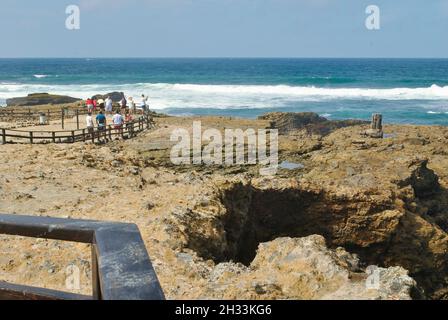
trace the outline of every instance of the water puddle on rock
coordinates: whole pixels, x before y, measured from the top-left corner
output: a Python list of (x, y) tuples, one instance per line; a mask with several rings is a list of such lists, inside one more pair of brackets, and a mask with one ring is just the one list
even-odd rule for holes
[(283, 161), (279, 166), (279, 168), (289, 170), (296, 170), (305, 168), (305, 166), (303, 164), (290, 162), (286, 161)]

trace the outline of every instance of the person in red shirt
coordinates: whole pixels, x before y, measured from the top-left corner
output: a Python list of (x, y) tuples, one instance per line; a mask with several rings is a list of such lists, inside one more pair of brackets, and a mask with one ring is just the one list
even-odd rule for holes
[(86, 100), (86, 104), (88, 111), (88, 112), (92, 112), (94, 107), (93, 102), (93, 100), (89, 98)]
[(126, 127), (130, 138), (133, 134), (133, 117), (129, 110), (128, 110), (125, 115), (125, 121)]

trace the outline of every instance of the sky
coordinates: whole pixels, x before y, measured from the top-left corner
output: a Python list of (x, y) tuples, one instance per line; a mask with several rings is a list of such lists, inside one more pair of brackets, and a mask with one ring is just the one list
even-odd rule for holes
[[(422, 58), (435, 57), (448, 58), (448, 0), (239, 0), (16, 0), (2, 0), (0, 4), (0, 57), (155, 57), (336, 57), (357, 57)], [(380, 10), (380, 30), (368, 30), (365, 25), (366, 7), (375, 4)], [(67, 5), (77, 5), (80, 9), (80, 30), (70, 30), (66, 29), (66, 9)]]

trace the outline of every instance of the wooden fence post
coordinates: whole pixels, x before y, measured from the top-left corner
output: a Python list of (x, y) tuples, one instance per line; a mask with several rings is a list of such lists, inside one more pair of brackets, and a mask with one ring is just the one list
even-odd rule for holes
[(6, 144), (6, 129), (2, 129), (2, 144)]
[(74, 144), (75, 140), (75, 131), (71, 131), (72, 137), (72, 141)]
[(65, 113), (64, 115), (64, 110), (62, 107), (61, 111), (62, 113), (61, 117), (62, 125), (62, 129), (64, 129), (64, 119)]
[(29, 133), (30, 141), (30, 143), (33, 144), (33, 133), (31, 130)]
[(91, 247), (92, 265), (91, 269), (92, 275), (93, 295), (94, 299), (99, 300), (101, 299), (101, 288), (100, 279), (98, 271), (98, 261), (95, 244), (92, 244)]
[(55, 132), (52, 132), (52, 139), (53, 143), (56, 143), (56, 137), (55, 134), (56, 136)]
[(86, 134), (85, 129), (82, 129), (83, 141), (84, 143), (86, 140)]
[(132, 138), (133, 136), (134, 123), (131, 123), (129, 127), (128, 126), (128, 130), (129, 138)]
[(112, 126), (110, 125), (108, 126), (109, 134), (109, 138), (112, 142)]
[(79, 123), (79, 111), (80, 110), (76, 109), (76, 116), (77, 126), (77, 130), (81, 129), (80, 128)]

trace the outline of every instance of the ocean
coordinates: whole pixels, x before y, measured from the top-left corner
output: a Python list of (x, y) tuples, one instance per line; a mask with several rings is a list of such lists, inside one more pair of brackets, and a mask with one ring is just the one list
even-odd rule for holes
[(219, 115), (252, 118), (270, 111), (297, 112), (312, 111), (331, 119), (370, 119), (372, 113), (382, 113), (386, 123), (432, 124), (448, 125), (448, 59), (235, 59), (161, 59), (0, 59), (0, 105), (5, 105), (6, 99), (39, 92), (45, 92), (68, 95), (84, 99), (95, 94), (119, 91), (138, 99), (141, 94), (150, 95), (150, 108), (173, 115)]

